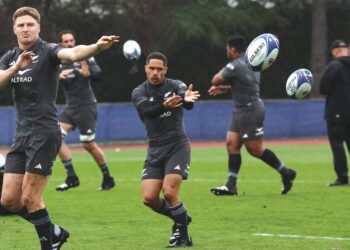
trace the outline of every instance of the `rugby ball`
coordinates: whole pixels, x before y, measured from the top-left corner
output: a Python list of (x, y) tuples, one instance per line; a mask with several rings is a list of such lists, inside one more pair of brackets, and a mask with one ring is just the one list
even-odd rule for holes
[(125, 42), (123, 46), (123, 53), (126, 59), (131, 60), (136, 60), (140, 57), (141, 53), (141, 49), (138, 43), (134, 40), (129, 40)]
[(276, 59), (278, 55), (279, 51), (279, 42), (278, 38), (274, 35), (269, 33), (265, 33), (260, 35), (254, 39), (249, 45), (246, 51), (245, 56), (249, 66), (253, 71), (261, 71), (266, 69), (272, 65)]
[(302, 99), (306, 97), (310, 92), (312, 88), (313, 82), (313, 76), (311, 72), (307, 69), (299, 69), (295, 71), (288, 77), (286, 84), (286, 91), (288, 96), (298, 99)]

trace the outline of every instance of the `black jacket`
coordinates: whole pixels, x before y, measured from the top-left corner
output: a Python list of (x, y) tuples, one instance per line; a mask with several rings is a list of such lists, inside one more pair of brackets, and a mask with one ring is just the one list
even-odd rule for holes
[(321, 79), (319, 89), (321, 94), (326, 96), (325, 113), (325, 119), (329, 121), (350, 122), (350, 55), (345, 57), (340, 57), (330, 62), (326, 69)]

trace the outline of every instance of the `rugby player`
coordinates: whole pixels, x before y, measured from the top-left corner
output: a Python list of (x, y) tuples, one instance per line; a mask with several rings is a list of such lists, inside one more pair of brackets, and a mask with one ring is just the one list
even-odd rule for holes
[[(190, 144), (185, 132), (183, 125), (183, 108), (190, 110), (199, 97), (198, 91), (192, 91), (192, 84), (187, 88), (186, 84), (181, 81), (165, 78), (167, 71), (167, 59), (164, 54), (157, 52), (153, 52), (147, 56), (145, 69), (147, 80), (134, 89), (132, 93), (132, 99), (146, 130), (148, 139), (148, 152), (142, 173), (142, 192), (144, 204), (149, 207), (154, 211), (170, 218), (174, 221), (169, 247), (189, 247), (193, 245), (192, 240), (188, 232), (188, 225), (191, 220), (184, 205), (179, 198), (179, 192), (182, 181), (188, 179), (190, 160)], [(160, 198), (160, 192), (164, 194)]]
[(52, 223), (50, 217), (43, 200), (43, 193), (48, 181), (56, 157), (61, 145), (62, 138), (55, 105), (58, 85), (59, 65), (87, 59), (109, 48), (118, 41), (119, 36), (103, 36), (94, 44), (72, 48), (63, 48), (56, 44), (49, 43), (39, 38), (40, 28), (40, 13), (32, 7), (20, 7), (13, 15), (13, 31), (17, 38), (18, 46), (10, 50), (0, 58), (0, 89), (10, 83), (17, 114), (16, 125), (16, 135), (6, 159), (3, 188), (1, 199), (1, 205), (7, 209), (18, 214), (34, 225), (38, 235), (42, 250), (60, 249), (69, 236), (68, 231), (61, 227)]
[(230, 62), (215, 75), (212, 80), (212, 85), (209, 90), (209, 94), (213, 96), (231, 91), (235, 108), (227, 134), (226, 139), (226, 146), (228, 154), (228, 178), (226, 184), (222, 186), (212, 188), (211, 192), (216, 195), (237, 195), (237, 179), (241, 164), (241, 147), (244, 145), (248, 152), (253, 156), (263, 161), (277, 171), (281, 175), (283, 187), (281, 193), (286, 195), (292, 187), (293, 182), (296, 177), (296, 171), (288, 168), (278, 159), (274, 152), (266, 148), (263, 143), (263, 136), (264, 134), (263, 125), (265, 113), (265, 108), (260, 96), (260, 73), (254, 72), (250, 69), (244, 57), (246, 45), (244, 36), (238, 35), (234, 35), (228, 39), (226, 44), (227, 56)]

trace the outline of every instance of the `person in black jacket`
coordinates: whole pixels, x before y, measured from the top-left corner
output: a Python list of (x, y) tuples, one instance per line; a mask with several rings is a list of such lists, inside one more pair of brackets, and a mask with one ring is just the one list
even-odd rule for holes
[(327, 124), (328, 137), (333, 155), (333, 162), (335, 171), (337, 175), (337, 179), (328, 185), (331, 186), (349, 185), (348, 174), (347, 159), (344, 146), (344, 142), (346, 143), (348, 151), (350, 150), (350, 60), (348, 44), (341, 40), (335, 40), (331, 45), (331, 52), (333, 59), (327, 67), (322, 77), (319, 88), (322, 95), (326, 96), (325, 111), (325, 117)]

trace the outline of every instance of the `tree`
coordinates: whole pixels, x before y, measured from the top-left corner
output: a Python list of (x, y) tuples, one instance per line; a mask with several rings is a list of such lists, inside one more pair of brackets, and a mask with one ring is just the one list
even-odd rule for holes
[(320, 97), (319, 90), (319, 82), (324, 71), (327, 59), (327, 46), (328, 42), (327, 37), (327, 17), (326, 13), (327, 7), (327, 0), (312, 0), (312, 20), (311, 51), (311, 71), (314, 77), (314, 85), (311, 93), (312, 97)]

